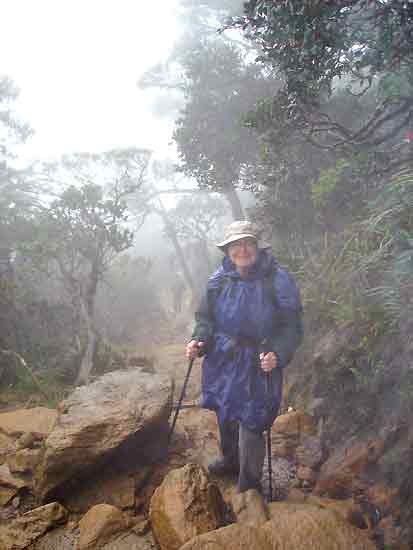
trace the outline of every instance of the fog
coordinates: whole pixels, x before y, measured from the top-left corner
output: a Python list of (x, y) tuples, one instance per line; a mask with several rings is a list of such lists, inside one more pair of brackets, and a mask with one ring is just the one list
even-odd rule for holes
[[(73, 2), (6, 0), (1, 7), (6, 24), (0, 37), (1, 173), (1, 270), (17, 287), (4, 312), (7, 345), (31, 357), (34, 368), (45, 368), (67, 356), (68, 366), (62, 367), (64, 380), (73, 378), (89, 345), (155, 348), (165, 338), (182, 343), (189, 337), (194, 314), (209, 276), (223, 260), (215, 245), (232, 219), (249, 218), (258, 221), (281, 263), (286, 263), (299, 277), (310, 270), (317, 281), (318, 267), (332, 255), (339, 254), (350, 227), (376, 189), (369, 175), (362, 180), (336, 135), (328, 129), (318, 145), (307, 131), (308, 118), (290, 124), (282, 115), (286, 77), (264, 58), (256, 60), (261, 51), (257, 42), (238, 28), (224, 29), (229, 17), (242, 15), (242, 1), (164, 0), (153, 14), (131, 0)], [(371, 94), (358, 99), (344, 86), (335, 86), (321, 105), (323, 118), (336, 116), (336, 127), (349, 126), (341, 135), (364, 135), (360, 127), (375, 110)], [(62, 312), (64, 330), (52, 338), (61, 342), (51, 354), (48, 332), (57, 310)], [(405, 129), (403, 125), (391, 134), (396, 143)], [(41, 308), (46, 317), (42, 325), (37, 323)], [(20, 325), (15, 312), (26, 320)]]

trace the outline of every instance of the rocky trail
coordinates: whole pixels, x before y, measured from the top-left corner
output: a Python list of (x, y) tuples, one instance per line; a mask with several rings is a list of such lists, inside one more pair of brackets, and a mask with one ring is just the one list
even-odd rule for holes
[[(212, 479), (205, 468), (218, 454), (217, 426), (214, 414), (196, 407), (182, 409), (170, 445), (166, 446), (172, 401), (177, 402), (187, 368), (180, 344), (173, 343), (157, 348), (152, 368), (131, 366), (128, 370), (109, 373), (88, 386), (77, 389), (55, 410), (39, 407), (0, 412), (0, 550), (76, 550), (100, 548), (111, 550), (159, 548), (163, 550), (224, 548), (278, 550), (313, 548), (331, 550), (383, 548), (396, 540), (398, 533), (393, 519), (395, 495), (386, 487), (378, 483), (364, 487), (353, 482), (380, 454), (380, 441), (356, 445), (352, 443), (334, 453), (325, 448), (315, 419), (301, 411), (289, 411), (278, 418), (272, 430), (272, 465), (275, 502), (268, 504), (254, 491), (236, 495), (236, 479)], [(185, 402), (195, 404), (199, 398), (200, 367), (195, 362)], [(268, 488), (268, 468), (266, 463), (262, 484)]]

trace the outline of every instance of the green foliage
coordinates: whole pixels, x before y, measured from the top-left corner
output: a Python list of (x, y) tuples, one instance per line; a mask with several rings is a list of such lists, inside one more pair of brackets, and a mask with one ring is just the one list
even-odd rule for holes
[[(234, 18), (231, 25), (242, 29), (246, 35), (263, 53), (256, 59), (270, 71), (275, 71), (282, 76), (283, 84), (276, 90), (270, 111), (265, 114), (261, 105), (258, 109), (260, 118), (266, 120), (266, 126), (272, 128), (272, 140), (277, 147), (286, 146), (287, 137), (301, 132), (309, 141), (324, 149), (351, 155), (362, 150), (371, 153), (373, 162), (378, 163), (373, 151), (391, 147), (409, 126), (413, 112), (413, 60), (411, 45), (413, 29), (413, 15), (410, 3), (391, 0), (384, 2), (380, 0), (362, 1), (319, 2), (296, 0), (253, 0), (246, 3), (243, 17)], [(345, 95), (362, 105), (363, 97), (371, 97), (373, 109), (366, 111), (356, 120), (350, 115), (344, 120), (329, 108), (330, 100), (339, 94)]]
[(371, 272), (375, 270), (381, 274), (376, 284), (371, 285), (367, 293), (374, 301), (382, 304), (391, 325), (397, 327), (403, 317), (407, 318), (412, 315), (413, 307), (410, 297), (413, 284), (413, 169), (408, 166), (393, 177), (389, 183), (383, 187), (376, 199), (370, 203), (370, 216), (366, 223), (367, 230), (374, 236), (376, 245), (364, 260), (363, 267), (365, 271)]
[(334, 167), (321, 171), (318, 181), (314, 182), (311, 187), (312, 199), (315, 207), (320, 208), (326, 205), (329, 197), (337, 189), (338, 181), (344, 170), (350, 166), (350, 161), (343, 159), (338, 159)]

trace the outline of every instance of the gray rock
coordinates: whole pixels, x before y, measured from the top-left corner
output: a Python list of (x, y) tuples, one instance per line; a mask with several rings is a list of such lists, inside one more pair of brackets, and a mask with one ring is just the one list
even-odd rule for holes
[(172, 383), (169, 376), (144, 373), (139, 369), (107, 373), (90, 385), (77, 388), (62, 405), (60, 414), (52, 431), (45, 442), (44, 453), (37, 472), (35, 487), (36, 493), (43, 499), (48, 499), (58, 493), (70, 480), (88, 477), (105, 462), (114, 461), (121, 467), (143, 464), (159, 459), (160, 455), (166, 449), (166, 438), (161, 436), (168, 433), (168, 421), (172, 392)]

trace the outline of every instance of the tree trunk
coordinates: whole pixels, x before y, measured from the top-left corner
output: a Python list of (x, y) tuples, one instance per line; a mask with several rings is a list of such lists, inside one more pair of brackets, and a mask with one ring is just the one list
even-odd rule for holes
[(223, 194), (227, 199), (230, 205), (234, 221), (235, 220), (240, 220), (245, 219), (245, 215), (237, 192), (233, 184), (230, 183), (223, 186)]
[(97, 339), (95, 330), (93, 324), (93, 320), (88, 309), (82, 300), (81, 304), (82, 316), (86, 326), (87, 338), (87, 343), (82, 357), (78, 375), (76, 381), (76, 385), (80, 385), (87, 384), (93, 367), (93, 358)]
[(190, 271), (183, 251), (174, 227), (170, 221), (168, 217), (167, 213), (160, 201), (160, 208), (158, 212), (162, 218), (165, 226), (166, 231), (175, 249), (176, 255), (184, 276), (186, 282), (191, 291), (193, 298), (198, 297), (197, 289), (195, 285)]
[(86, 289), (86, 295), (84, 299), (81, 299), (81, 308), (86, 326), (87, 334), (87, 344), (84, 353), (82, 357), (78, 375), (76, 381), (76, 385), (87, 384), (93, 367), (93, 359), (96, 345), (97, 337), (96, 331), (94, 325), (94, 310), (95, 300), (100, 271), (102, 266), (98, 255), (94, 258), (90, 275)]

